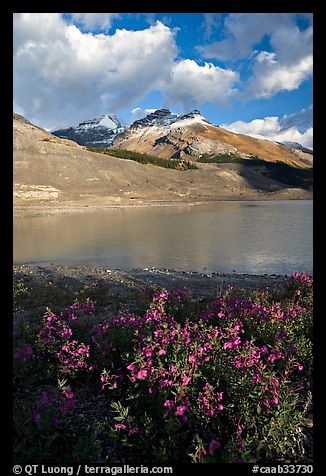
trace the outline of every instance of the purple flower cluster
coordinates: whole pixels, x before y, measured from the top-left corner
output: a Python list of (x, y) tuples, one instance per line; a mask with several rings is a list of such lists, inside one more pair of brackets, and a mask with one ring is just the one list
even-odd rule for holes
[[(70, 306), (69, 311), (61, 313), (57, 315), (48, 310), (44, 318), (43, 326), (39, 332), (40, 341), (45, 347), (48, 352), (55, 355), (60, 369), (65, 374), (73, 373), (81, 369), (92, 370), (92, 366), (88, 364), (90, 346), (73, 339), (73, 331), (66, 321), (69, 316), (72, 321), (77, 319), (75, 313), (76, 309), (94, 309), (94, 303), (80, 303), (77, 305)], [(70, 312), (71, 308), (74, 310)]]
[[(140, 314), (123, 309), (112, 316), (97, 317), (87, 322), (88, 328), (80, 326), (80, 313), (90, 314), (96, 312), (94, 300), (74, 304), (56, 315), (48, 309), (38, 336), (42, 351), (53, 358), (60, 372), (68, 376), (75, 376), (80, 370), (95, 371), (99, 388), (110, 398), (128, 405), (126, 416), (115, 417), (112, 428), (114, 436), (126, 442), (131, 435), (134, 441), (144, 433), (145, 421), (152, 419), (158, 434), (197, 435), (191, 443), (187, 440), (186, 444), (194, 447), (193, 457), (195, 461), (218, 461), (223, 450), (229, 445), (235, 449), (239, 460), (262, 435), (252, 430), (260, 419), (266, 424), (276, 418), (280, 409), (291, 408), (292, 394), (289, 390), (289, 382), (293, 373), (296, 379), (306, 364), (301, 360), (303, 336), (307, 339), (309, 323), (312, 318), (312, 279), (303, 273), (294, 273), (289, 287), (273, 294), (266, 290), (250, 293), (240, 292), (232, 289), (209, 304), (208, 308), (198, 310), (196, 315), (186, 315), (189, 292), (179, 289), (172, 291), (162, 290), (154, 294), (147, 310)], [(63, 385), (60, 391), (60, 401), (53, 416), (54, 421), (59, 421), (62, 414), (76, 405), (76, 399), (70, 385)], [(15, 348), (14, 359), (24, 362), (35, 357), (33, 348), (28, 344)], [(39, 429), (42, 422), (42, 409), (34, 406), (32, 410), (32, 420)], [(52, 396), (47, 394), (42, 397), (46, 409), (53, 406)], [(82, 334), (84, 342), (76, 340)]]

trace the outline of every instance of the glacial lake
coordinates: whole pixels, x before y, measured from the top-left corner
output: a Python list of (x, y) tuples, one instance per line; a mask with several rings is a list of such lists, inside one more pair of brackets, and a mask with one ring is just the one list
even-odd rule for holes
[(309, 200), (287, 201), (229, 201), (198, 205), (180, 205), (168, 207), (137, 208), (112, 210), (55, 216), (15, 218), (13, 231), (14, 247), (13, 264), (44, 263), (102, 266), (124, 269), (137, 268), (170, 268), (187, 271), (226, 273), (279, 274), (290, 274), (295, 271), (313, 272), (313, 202)]

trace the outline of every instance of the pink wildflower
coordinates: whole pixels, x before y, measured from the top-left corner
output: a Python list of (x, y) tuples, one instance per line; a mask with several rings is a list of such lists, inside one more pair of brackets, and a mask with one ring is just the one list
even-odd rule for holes
[(195, 355), (194, 354), (190, 354), (192, 355), (189, 355), (189, 360), (188, 358), (189, 362), (191, 362), (196, 363), (196, 359), (197, 360)]
[(119, 424), (115, 424), (115, 428), (118, 429), (126, 429), (126, 425), (125, 425), (121, 423), (117, 423)]
[(74, 393), (71, 390), (70, 386), (68, 386), (63, 392), (65, 396), (69, 399), (72, 399), (74, 397)]
[(269, 398), (268, 400), (265, 396), (263, 399), (263, 403), (267, 408), (271, 405), (270, 404)]
[(147, 377), (147, 370), (145, 369), (141, 370), (139, 370), (137, 374), (137, 378), (140, 379)]
[(233, 347), (233, 343), (230, 341), (226, 342), (225, 342), (223, 346), (224, 351), (225, 350), (228, 349), (231, 349)]
[(187, 406), (181, 405), (183, 406), (178, 406), (175, 412), (175, 415), (180, 416), (184, 416), (184, 412), (187, 410)]
[(169, 400), (166, 400), (164, 404), (164, 406), (169, 408), (170, 410), (174, 405), (173, 401)]

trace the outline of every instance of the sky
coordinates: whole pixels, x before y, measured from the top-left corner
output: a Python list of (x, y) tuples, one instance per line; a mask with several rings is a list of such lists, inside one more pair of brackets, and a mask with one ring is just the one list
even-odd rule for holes
[(109, 113), (116, 114), (122, 123), (127, 125), (153, 111), (164, 107), (180, 115), (197, 108), (212, 123), (233, 131), (273, 140), (298, 142), (306, 147), (313, 148), (313, 13), (64, 13), (14, 13), (13, 18), (13, 70), (14, 110), (35, 124), (48, 130), (68, 126)]

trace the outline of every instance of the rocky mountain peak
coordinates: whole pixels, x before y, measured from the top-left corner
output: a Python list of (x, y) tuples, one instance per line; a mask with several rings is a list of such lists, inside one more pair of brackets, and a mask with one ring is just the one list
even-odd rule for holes
[(75, 129), (79, 129), (93, 127), (103, 127), (111, 129), (121, 128), (121, 124), (120, 122), (115, 115), (111, 114), (105, 114), (98, 117), (88, 120), (82, 122), (78, 124), (79, 125), (75, 127)]
[(179, 116), (173, 113), (168, 109), (162, 108), (164, 109), (159, 109), (141, 119), (134, 121), (130, 127), (133, 128), (145, 127), (156, 126), (164, 126), (169, 125), (175, 121)]
[(105, 148), (111, 145), (116, 135), (125, 131), (126, 127), (121, 124), (117, 117), (113, 114), (104, 114), (95, 118), (81, 122), (78, 125), (51, 131), (52, 134), (58, 137), (72, 140), (83, 146)]
[(210, 124), (210, 122), (201, 114), (199, 110), (195, 109), (188, 113), (181, 116), (177, 114), (173, 114), (169, 109), (163, 108), (155, 111), (149, 114), (143, 118), (135, 121), (129, 128), (132, 129), (147, 127), (156, 126), (169, 126), (175, 123), (178, 123), (183, 120), (185, 124), (192, 120), (196, 120)]
[(191, 119), (195, 119), (206, 122), (206, 123), (210, 124), (210, 122), (201, 114), (199, 110), (195, 109), (188, 113), (183, 115), (178, 118), (178, 121)]

